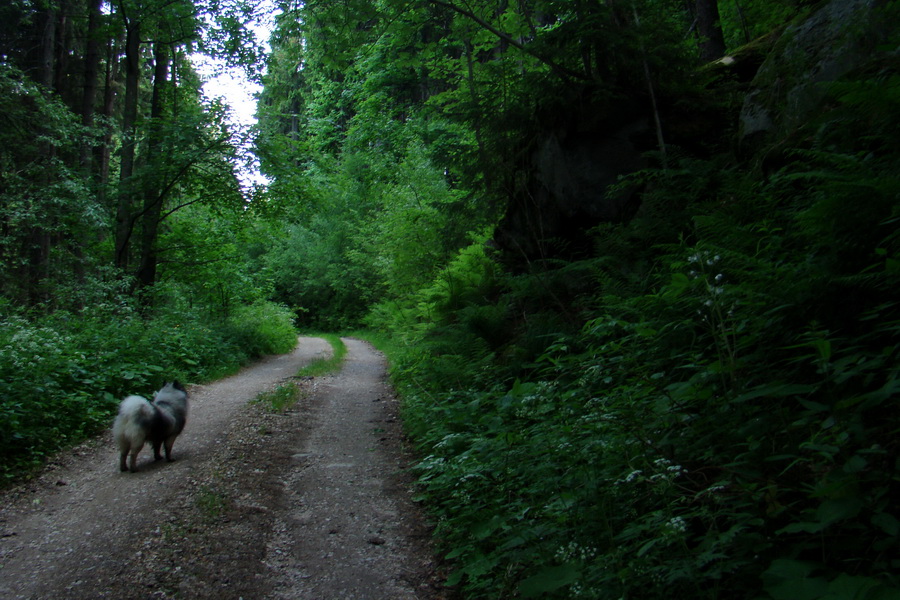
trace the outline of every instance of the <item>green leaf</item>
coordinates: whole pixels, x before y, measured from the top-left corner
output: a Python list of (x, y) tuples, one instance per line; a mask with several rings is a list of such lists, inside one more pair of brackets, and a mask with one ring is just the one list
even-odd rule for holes
[(472, 549), (468, 546), (462, 546), (456, 548), (447, 554), (446, 553), (445, 559), (450, 560), (457, 558), (465, 554)]
[(666, 297), (676, 297), (681, 295), (690, 285), (690, 279), (686, 274), (680, 273), (673, 273), (669, 284), (664, 289), (662, 295)]
[(815, 386), (798, 384), (776, 383), (772, 384), (764, 385), (744, 393), (733, 400), (736, 403), (741, 403), (753, 399), (762, 397), (773, 398), (778, 398), (792, 396), (797, 396), (809, 394), (815, 390)]
[(879, 581), (866, 577), (853, 576), (842, 573), (828, 585), (828, 593), (821, 600), (866, 600), (871, 597), (870, 592), (881, 585)]
[(883, 512), (878, 512), (871, 518), (871, 523), (889, 535), (896, 536), (900, 533), (900, 521), (891, 514)]
[(858, 473), (864, 470), (868, 464), (865, 458), (862, 457), (857, 454), (851, 457), (845, 464), (843, 468), (844, 472), (849, 473)]
[(781, 580), (807, 577), (821, 566), (816, 563), (807, 561), (801, 561), (790, 559), (774, 559), (767, 570), (762, 575), (764, 581), (771, 580)]
[(477, 540), (482, 540), (494, 534), (497, 530), (502, 528), (505, 524), (505, 520), (499, 515), (496, 515), (489, 520), (481, 523), (472, 528), (472, 534)]
[(859, 497), (853, 496), (852, 497), (836, 499), (829, 499), (822, 502), (817, 511), (817, 516), (821, 522), (827, 525), (840, 521), (853, 518), (857, 516), (862, 508), (862, 502)]
[(542, 570), (537, 574), (522, 581), (519, 585), (519, 591), (522, 596), (526, 598), (534, 598), (573, 583), (578, 580), (580, 576), (580, 572), (576, 566), (570, 562), (566, 564), (547, 568)]
[(888, 257), (885, 261), (885, 272), (890, 275), (895, 275), (900, 274), (900, 260), (893, 258)]
[(657, 542), (659, 538), (653, 538), (647, 542), (642, 545), (637, 551), (636, 556), (640, 557), (647, 553)]
[(820, 566), (814, 563), (789, 559), (775, 559), (762, 576), (765, 589), (774, 600), (816, 600), (828, 591), (828, 583), (823, 579), (809, 577)]
[(827, 583), (824, 579), (815, 578), (811, 579), (796, 579), (788, 580), (766, 588), (770, 595), (776, 600), (818, 600), (827, 590)]

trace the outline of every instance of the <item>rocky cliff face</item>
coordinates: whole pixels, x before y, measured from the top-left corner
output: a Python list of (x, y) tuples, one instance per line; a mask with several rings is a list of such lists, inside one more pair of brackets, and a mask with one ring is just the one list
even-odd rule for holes
[(897, 57), (897, 49), (881, 47), (892, 24), (881, 21), (877, 7), (885, 3), (881, 0), (830, 0), (808, 18), (787, 28), (759, 70), (751, 85), (740, 113), (740, 140), (742, 149), (750, 155), (767, 145), (789, 136), (821, 109), (827, 93), (827, 84), (871, 64), (876, 64), (892, 53)]
[[(745, 95), (739, 114), (730, 113), (725, 124), (710, 109), (709, 99), (663, 98), (663, 127), (670, 141), (682, 148), (699, 147), (736, 129), (743, 159), (753, 163), (776, 161), (779, 142), (790, 138), (797, 129), (826, 108), (827, 84), (854, 72), (900, 59), (898, 49), (883, 46), (895, 24), (886, 22), (878, 10), (887, 0), (829, 0), (808, 17), (785, 28), (777, 42), (770, 42), (778, 33), (765, 37), (765, 43), (755, 44), (740, 61), (723, 59), (710, 66), (731, 71), (723, 75), (738, 81)], [(618, 106), (619, 115), (602, 114), (582, 107), (583, 115), (574, 114), (537, 135), (517, 191), (511, 196), (506, 215), (495, 232), (494, 242), (503, 250), (508, 262), (521, 265), (544, 258), (573, 258), (591, 253), (590, 229), (601, 223), (628, 221), (640, 206), (640, 190), (628, 189), (609, 193), (619, 176), (645, 167), (644, 153), (656, 150), (649, 102), (638, 100)]]
[(639, 119), (619, 127), (589, 131), (554, 130), (545, 133), (531, 155), (524, 183), (510, 203), (505, 217), (495, 233), (495, 242), (508, 253), (513, 261), (576, 256), (589, 250), (590, 244), (587, 234), (589, 228), (602, 222), (618, 222), (629, 218), (636, 208), (635, 190), (625, 190), (610, 194), (609, 187), (616, 183), (619, 176), (643, 168), (644, 160), (641, 153), (646, 150), (637, 139), (648, 127), (646, 119)]

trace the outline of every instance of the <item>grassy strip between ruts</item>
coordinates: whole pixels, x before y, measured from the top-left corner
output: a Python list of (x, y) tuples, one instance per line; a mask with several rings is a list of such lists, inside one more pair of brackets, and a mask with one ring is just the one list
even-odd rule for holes
[(308, 365), (299, 370), (297, 377), (311, 377), (331, 375), (335, 373), (339, 370), (347, 351), (346, 347), (338, 334), (317, 334), (312, 337), (318, 337), (326, 340), (332, 346), (332, 356), (328, 358), (316, 358)]
[[(314, 359), (310, 364), (302, 367), (294, 378), (324, 376), (336, 373), (339, 369), (347, 352), (346, 347), (338, 335), (332, 334), (323, 334), (314, 336), (325, 339), (332, 347), (332, 357)], [(253, 402), (264, 404), (266, 408), (272, 412), (282, 412), (294, 405), (301, 397), (302, 393), (300, 388), (294, 381), (283, 384), (274, 389), (260, 393)]]

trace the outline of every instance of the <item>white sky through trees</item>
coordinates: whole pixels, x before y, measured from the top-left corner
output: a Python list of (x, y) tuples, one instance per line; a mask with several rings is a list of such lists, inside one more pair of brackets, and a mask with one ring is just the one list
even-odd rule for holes
[[(228, 67), (221, 62), (202, 55), (194, 55), (193, 61), (198, 72), (205, 82), (202, 87), (202, 92), (207, 99), (221, 98), (229, 108), (229, 121), (234, 131), (242, 135), (246, 134), (257, 121), (255, 116), (258, 96), (262, 89), (262, 85), (249, 79), (244, 69), (237, 67)], [(269, 40), (275, 25), (276, 8), (273, 0), (261, 0), (258, 5), (260, 18), (248, 24), (267, 53), (270, 51)], [(245, 187), (268, 184), (268, 179), (259, 172), (258, 162), (252, 154), (249, 138), (240, 150), (244, 163), (239, 166), (239, 178)]]

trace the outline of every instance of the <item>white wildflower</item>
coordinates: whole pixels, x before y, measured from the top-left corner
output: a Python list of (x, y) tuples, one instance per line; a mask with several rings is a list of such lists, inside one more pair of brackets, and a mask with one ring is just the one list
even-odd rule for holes
[(677, 516), (669, 520), (665, 527), (670, 531), (676, 533), (684, 533), (687, 529), (687, 524), (683, 517)]
[(633, 481), (639, 477), (643, 472), (642, 470), (635, 470), (630, 473), (623, 479), (620, 479), (614, 482), (614, 485), (618, 485), (622, 483), (629, 483)]

